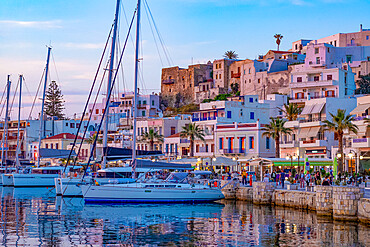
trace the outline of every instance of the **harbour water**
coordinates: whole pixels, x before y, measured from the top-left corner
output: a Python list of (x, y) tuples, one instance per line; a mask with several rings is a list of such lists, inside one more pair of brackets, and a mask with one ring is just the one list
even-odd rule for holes
[(1, 188), (0, 246), (100, 246), (104, 245), (147, 246), (370, 246), (370, 227), (355, 223), (346, 223), (334, 221), (329, 218), (322, 218), (311, 212), (295, 210), (288, 208), (279, 208), (253, 205), (247, 202), (223, 201), (219, 203), (207, 204), (176, 204), (172, 205), (162, 204), (91, 205), (85, 205), (82, 198), (66, 198), (56, 197), (53, 189), (41, 188)]

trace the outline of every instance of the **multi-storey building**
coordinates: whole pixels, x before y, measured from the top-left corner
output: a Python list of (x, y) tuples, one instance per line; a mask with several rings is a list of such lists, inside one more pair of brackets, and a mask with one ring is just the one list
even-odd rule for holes
[(356, 98), (338, 98), (322, 97), (324, 98), (311, 99), (307, 100), (299, 118), (295, 121), (290, 121), (286, 122), (285, 127), (293, 129), (293, 133), (290, 135), (282, 135), (280, 143), (280, 156), (285, 157), (294, 154), (303, 159), (306, 157), (311, 158), (333, 158), (332, 146), (338, 146), (338, 142), (333, 132), (327, 131), (323, 128), (323, 121), (326, 120), (332, 121), (331, 113), (335, 115), (338, 109), (344, 109), (348, 113), (356, 107)]
[(207, 85), (209, 89), (213, 86), (212, 75), (212, 63), (208, 62), (207, 64), (201, 64), (191, 65), (186, 69), (177, 67), (165, 68), (162, 69), (161, 84), (161, 96), (164, 98), (170, 98), (174, 99), (177, 97), (181, 97), (183, 102), (193, 102), (194, 98), (195, 87), (202, 86), (198, 91), (203, 90), (203, 85), (206, 91)]
[[(297, 53), (282, 51), (270, 51), (259, 60), (244, 60), (244, 63), (240, 64), (240, 69), (237, 63), (234, 63), (238, 68), (242, 73), (240, 74), (236, 74), (239, 78), (233, 80), (239, 82), (241, 95), (257, 94), (262, 99), (266, 99), (266, 95), (277, 92), (286, 94), (290, 91), (288, 90), (289, 82), (289, 76), (290, 70), (287, 65), (298, 63), (303, 63), (305, 56)], [(235, 77), (235, 73), (230, 76)]]

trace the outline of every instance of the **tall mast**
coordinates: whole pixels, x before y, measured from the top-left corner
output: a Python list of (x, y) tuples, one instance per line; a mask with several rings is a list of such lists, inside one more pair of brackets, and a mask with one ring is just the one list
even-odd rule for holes
[(16, 166), (19, 166), (19, 162), (20, 144), (20, 127), (21, 109), (21, 103), (22, 87), (23, 75), (20, 75), (19, 78), (19, 97), (18, 117), (18, 124), (17, 137), (17, 141), (16, 158)]
[[(8, 144), (7, 146), (8, 134), (8, 127), (9, 109), (10, 90), (11, 86), (10, 75), (8, 75), (7, 78), (7, 97), (6, 104), (5, 121), (3, 131), (2, 151), (1, 160), (2, 164), (1, 162), (2, 167), (4, 164), (4, 159), (6, 165), (7, 156)], [(4, 147), (5, 149), (5, 156), (4, 153)]]
[(136, 41), (135, 62), (135, 72), (134, 91), (134, 95), (133, 116), (133, 140), (132, 153), (133, 171), (135, 171), (136, 151), (136, 139), (137, 111), (137, 103), (138, 83), (138, 74), (139, 52), (139, 48), (140, 28), (140, 12), (141, 0), (138, 0), (137, 9), (137, 15), (136, 36)]
[(106, 108), (105, 111), (106, 111), (104, 123), (103, 138), (103, 158), (102, 167), (100, 168), (104, 169), (106, 166), (107, 161), (106, 157), (106, 153), (105, 153), (108, 147), (108, 143), (109, 113), (110, 97), (111, 93), (110, 93), (112, 85), (114, 60), (115, 55), (115, 51), (117, 32), (119, 13), (120, 4), (120, 0), (117, 0), (116, 7), (115, 17), (113, 31), (112, 41), (111, 48), (110, 61), (108, 74), (107, 95), (106, 99), (108, 103)]
[(51, 47), (48, 47), (47, 59), (45, 73), (45, 78), (43, 91), (42, 106), (40, 116), (40, 128), (39, 137), (38, 152), (38, 156), (37, 167), (41, 166), (40, 165), (40, 157), (41, 141), (43, 137), (43, 133), (44, 121), (43, 117), (44, 113), (44, 108), (46, 89), (48, 77), (49, 63), (50, 57)]

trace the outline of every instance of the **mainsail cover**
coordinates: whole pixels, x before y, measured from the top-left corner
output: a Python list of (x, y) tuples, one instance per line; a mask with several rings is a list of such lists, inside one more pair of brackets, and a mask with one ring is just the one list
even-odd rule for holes
[[(51, 149), (50, 149), (42, 148), (40, 150), (40, 157), (43, 158), (68, 158), (69, 154), (70, 154), (70, 150)], [(73, 149), (71, 157), (72, 156), (76, 156), (76, 154), (74, 150)]]

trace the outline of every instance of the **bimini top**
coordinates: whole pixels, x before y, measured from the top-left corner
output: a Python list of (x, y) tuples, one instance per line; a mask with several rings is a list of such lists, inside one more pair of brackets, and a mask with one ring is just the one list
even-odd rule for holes
[(192, 164), (182, 164), (176, 163), (158, 162), (153, 162), (149, 160), (146, 160), (138, 159), (134, 162), (136, 162), (136, 168), (145, 168), (160, 169), (164, 169), (183, 170), (191, 170), (193, 169), (191, 165)]

